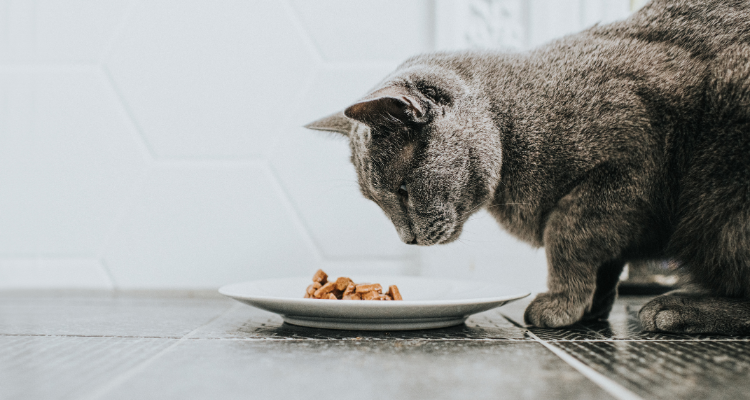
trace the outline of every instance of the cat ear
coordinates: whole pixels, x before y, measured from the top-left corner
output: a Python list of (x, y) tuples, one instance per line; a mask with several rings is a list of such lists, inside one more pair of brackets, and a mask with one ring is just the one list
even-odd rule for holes
[(346, 109), (343, 113), (348, 117), (369, 125), (388, 125), (425, 122), (425, 111), (419, 100), (411, 94), (406, 88), (395, 86), (390, 86), (374, 92), (364, 98)]
[(343, 111), (327, 116), (305, 125), (305, 128), (322, 131), (335, 132), (348, 136), (356, 123), (345, 116)]

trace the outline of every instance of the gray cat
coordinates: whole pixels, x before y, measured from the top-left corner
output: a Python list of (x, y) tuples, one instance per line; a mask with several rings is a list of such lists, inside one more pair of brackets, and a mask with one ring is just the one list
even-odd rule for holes
[(649, 259), (675, 259), (687, 281), (683, 289), (654, 299), (639, 311), (643, 327), (649, 331), (736, 334), (750, 334), (750, 1), (679, 1), (655, 0), (624, 21), (594, 27), (524, 54), (485, 52), (435, 53), (410, 58), (365, 97), (342, 112), (309, 124), (309, 128), (343, 133), (349, 137), (361, 192), (384, 210), (405, 243), (424, 246), (451, 242), (460, 235), (463, 223), (477, 210), (485, 208), (511, 233), (535, 246), (545, 246), (549, 266), (548, 291), (537, 296), (526, 309), (526, 323), (541, 327), (561, 327), (581, 321), (607, 318), (615, 298), (618, 278), (626, 261)]

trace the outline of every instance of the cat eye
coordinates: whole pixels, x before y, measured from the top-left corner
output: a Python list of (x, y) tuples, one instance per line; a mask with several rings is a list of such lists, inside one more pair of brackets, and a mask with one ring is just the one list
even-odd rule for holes
[(433, 102), (440, 105), (444, 104), (449, 103), (449, 99), (444, 93), (440, 92), (435, 87), (425, 86), (420, 89), (423, 95)]
[(434, 101), (437, 100), (437, 94), (434, 88), (428, 87), (423, 90), (423, 94), (427, 97)]

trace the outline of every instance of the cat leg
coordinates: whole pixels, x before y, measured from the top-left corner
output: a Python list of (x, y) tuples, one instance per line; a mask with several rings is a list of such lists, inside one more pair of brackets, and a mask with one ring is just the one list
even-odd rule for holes
[[(730, 335), (750, 334), (750, 204), (747, 199), (750, 192), (750, 160), (747, 155), (750, 150), (750, 121), (742, 120), (720, 125), (695, 147), (702, 149), (691, 158), (692, 165), (683, 180), (677, 224), (666, 250), (678, 263), (686, 281), (692, 285), (689, 289), (656, 298), (644, 306), (639, 314), (644, 330), (680, 333), (714, 333)], [(746, 99), (750, 102), (750, 90), (746, 90)], [(743, 117), (750, 117), (750, 108)], [(724, 91), (729, 99), (731, 91)], [(750, 89), (750, 83), (745, 88)]]
[[(621, 272), (622, 264), (613, 260), (621, 259), (622, 251), (643, 235), (647, 219), (644, 215), (644, 204), (638, 197), (638, 187), (631, 181), (631, 177), (640, 175), (631, 171), (622, 171), (611, 165), (603, 165), (591, 172), (587, 178), (560, 201), (548, 217), (544, 232), (544, 241), (548, 264), (548, 292), (539, 294), (527, 307), (524, 317), (526, 323), (540, 327), (562, 327), (581, 321), (584, 317), (601, 318), (607, 315), (615, 294), (616, 279)], [(601, 290), (597, 298), (597, 286)], [(595, 297), (599, 303), (594, 306)]]
[(701, 333), (705, 334), (710, 333), (728, 335), (737, 335), (750, 334), (750, 300), (745, 298), (734, 298), (710, 296), (699, 293), (690, 293), (682, 291), (675, 291), (655, 298), (641, 308), (639, 315), (644, 331), (697, 334)]
[(550, 292), (539, 294), (526, 309), (524, 317), (526, 324), (542, 327), (562, 327), (581, 321), (588, 321), (603, 320), (608, 317), (616, 298), (618, 280), (625, 263), (618, 261), (610, 261), (602, 264), (598, 269), (592, 268), (590, 273), (591, 279), (586, 280), (582, 279), (577, 282), (566, 282), (558, 277), (553, 285), (552, 267), (550, 267)]
[(596, 288), (592, 302), (591, 309), (585, 313), (582, 320), (587, 321), (603, 320), (607, 319), (617, 297), (617, 287), (619, 279), (625, 264), (624, 262), (618, 260), (605, 263), (598, 268), (597, 276)]

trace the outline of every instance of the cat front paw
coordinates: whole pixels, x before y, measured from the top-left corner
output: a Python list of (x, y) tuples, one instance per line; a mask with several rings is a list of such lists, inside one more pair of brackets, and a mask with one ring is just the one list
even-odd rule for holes
[(580, 301), (576, 301), (569, 296), (562, 294), (541, 293), (532, 301), (526, 309), (524, 316), (525, 323), (536, 327), (553, 328), (568, 326), (580, 321), (583, 317), (587, 307), (585, 303)]
[(692, 297), (669, 294), (657, 297), (645, 304), (639, 312), (639, 318), (644, 331), (653, 332), (688, 333), (700, 333), (709, 332), (712, 330), (702, 327), (707, 324), (701, 319), (703, 319), (698, 307), (691, 304)]

